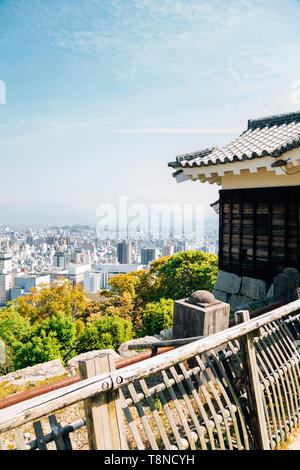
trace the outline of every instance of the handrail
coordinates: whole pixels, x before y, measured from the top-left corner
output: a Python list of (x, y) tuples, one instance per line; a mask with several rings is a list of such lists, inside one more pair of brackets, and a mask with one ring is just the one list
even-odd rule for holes
[[(161, 354), (176, 347), (193, 342), (203, 337), (197, 337), (151, 343), (135, 345), (129, 345), (127, 349), (152, 349), (152, 352), (149, 351), (137, 354), (128, 358), (116, 360), (116, 370), (147, 359), (152, 356)], [(77, 383), (81, 380), (79, 374), (62, 379), (53, 383), (47, 384), (22, 392), (17, 393), (8, 397), (0, 399), (0, 410), (24, 401), (67, 386), (72, 384)], [(254, 318), (280, 306), (284, 305), (284, 301), (278, 301), (260, 308), (250, 313), (250, 318)], [(234, 319), (229, 322), (230, 327), (234, 326)]]
[(0, 433), (6, 431), (10, 430), (18, 426), (39, 418), (53, 412), (111, 389), (117, 389), (123, 386), (131, 383), (135, 380), (140, 380), (193, 357), (196, 354), (201, 354), (254, 331), (271, 322), (278, 320), (287, 315), (300, 309), (300, 299), (265, 314), (258, 318), (248, 321), (195, 342), (178, 348), (165, 353), (158, 357), (153, 357), (137, 364), (128, 366), (108, 374), (103, 374), (86, 379), (76, 384), (71, 385), (57, 391), (47, 393), (41, 397), (31, 399), (0, 411)]
[[(72, 384), (77, 383), (81, 381), (79, 373), (74, 375), (57, 381), (49, 384), (42, 385), (38, 387), (25, 391), (17, 393), (8, 397), (0, 399), (0, 410), (32, 398), (37, 397), (52, 391), (57, 390)], [(116, 370), (136, 363), (147, 359), (155, 355), (159, 355), (174, 348), (172, 347), (161, 347), (155, 351), (151, 351), (143, 352), (127, 358), (121, 359), (116, 360)]]

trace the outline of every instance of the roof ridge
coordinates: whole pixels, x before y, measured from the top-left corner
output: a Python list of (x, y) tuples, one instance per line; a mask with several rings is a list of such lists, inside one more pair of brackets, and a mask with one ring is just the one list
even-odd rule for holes
[(211, 147), (209, 148), (204, 149), (193, 151), (195, 152), (190, 152), (187, 154), (181, 154), (176, 156), (176, 161), (179, 162), (184, 159), (184, 160), (188, 160), (196, 158), (202, 158), (210, 154), (219, 148), (217, 147)]
[(252, 130), (258, 128), (269, 126), (272, 126), (278, 124), (282, 125), (283, 124), (289, 124), (292, 122), (296, 122), (300, 121), (300, 111), (295, 112), (276, 115), (267, 116), (259, 118), (253, 119), (249, 119), (248, 122), (248, 130)]

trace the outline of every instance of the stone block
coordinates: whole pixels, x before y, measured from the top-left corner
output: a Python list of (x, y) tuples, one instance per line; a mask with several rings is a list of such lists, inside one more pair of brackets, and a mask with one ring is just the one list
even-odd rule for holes
[(218, 274), (214, 288), (215, 289), (219, 291), (222, 291), (231, 294), (235, 294), (239, 293), (241, 285), (241, 277), (235, 274), (220, 270)]
[(300, 274), (297, 269), (293, 268), (286, 268), (283, 272), (278, 275), (273, 279), (274, 285), (274, 301), (278, 301), (280, 300), (286, 302), (284, 303), (289, 303), (293, 301), (298, 299), (297, 288), (300, 287)]
[(226, 303), (217, 301), (211, 293), (204, 291), (197, 291), (188, 298), (175, 301), (174, 305), (173, 326), (173, 339), (177, 339), (198, 336), (207, 336), (223, 330), (229, 327), (229, 322), (230, 306)]
[(272, 298), (273, 300), (274, 296), (274, 283), (273, 283), (268, 290), (267, 294), (267, 298), (270, 299)]
[(4, 382), (5, 383), (18, 386), (24, 386), (28, 384), (33, 385), (44, 380), (56, 377), (63, 377), (68, 374), (67, 370), (63, 367), (59, 359), (55, 359), (44, 363), (38, 364), (24, 368), (0, 377), (0, 384)]
[(214, 289), (213, 289), (212, 293), (216, 299), (222, 302), (226, 302), (227, 304), (230, 294), (227, 293), (220, 290)]
[(234, 294), (230, 296), (229, 303), (231, 308), (231, 312), (234, 312), (241, 309), (246, 309), (241, 307), (243, 307), (250, 302), (251, 302), (252, 299), (248, 297)]
[(240, 294), (243, 296), (256, 300), (260, 300), (266, 297), (267, 293), (267, 287), (266, 282), (262, 280), (249, 277), (242, 277), (241, 289)]
[(160, 331), (159, 335), (155, 335), (156, 338), (157, 336), (160, 341), (168, 340), (172, 338), (172, 328), (168, 328), (170, 329), (165, 329)]
[(129, 357), (138, 353), (140, 351), (136, 350), (130, 350), (128, 349), (128, 345), (133, 344), (153, 343), (158, 341), (160, 340), (156, 337), (152, 336), (144, 336), (146, 337), (130, 340), (121, 344), (118, 350), (119, 355), (124, 358)]

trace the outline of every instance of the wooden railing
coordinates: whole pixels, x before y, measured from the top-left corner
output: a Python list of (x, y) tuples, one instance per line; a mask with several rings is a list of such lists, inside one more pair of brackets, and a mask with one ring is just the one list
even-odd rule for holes
[[(248, 311), (236, 312), (236, 326), (144, 361), (116, 370), (112, 356), (104, 356), (80, 363), (81, 382), (74, 384), (16, 404), (0, 411), (0, 432), (2, 439), (8, 431), (15, 430), (16, 448), (46, 448), (49, 442), (54, 441), (57, 448), (70, 448), (74, 424), (63, 426), (57, 422), (53, 413), (84, 400), (85, 418), (75, 424), (76, 429), (84, 426), (87, 431), (90, 449), (231, 449), (269, 449), (280, 448), (300, 422), (300, 355), (296, 345), (300, 331), (300, 300), (291, 303), (250, 321)], [(36, 440), (25, 443), (22, 428), (27, 423), (35, 422), (34, 427)], [(50, 415), (51, 432), (45, 435), (39, 420), (46, 415)]]

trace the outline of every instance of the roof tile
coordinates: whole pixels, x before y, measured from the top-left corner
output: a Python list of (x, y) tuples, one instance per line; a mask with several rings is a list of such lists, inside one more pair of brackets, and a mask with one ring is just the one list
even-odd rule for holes
[(191, 153), (177, 156), (175, 162), (170, 162), (168, 166), (175, 167), (195, 167), (210, 166), (220, 164), (224, 164), (236, 161), (259, 158), (270, 155), (277, 157), (294, 148), (300, 147), (300, 112), (260, 118), (248, 121), (248, 129), (242, 133), (239, 137), (229, 144), (220, 149), (218, 147), (208, 148)]

